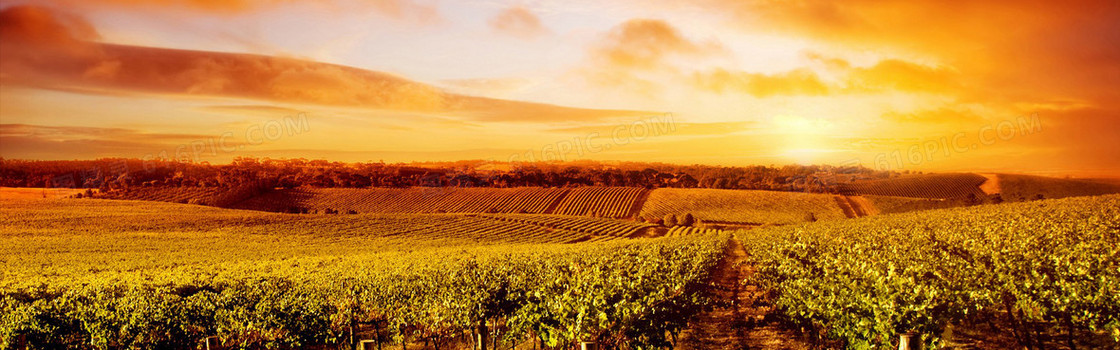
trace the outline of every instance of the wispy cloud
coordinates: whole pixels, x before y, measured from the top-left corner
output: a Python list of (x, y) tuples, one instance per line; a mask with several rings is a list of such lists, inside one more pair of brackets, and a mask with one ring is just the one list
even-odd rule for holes
[(5, 54), (0, 61), (3, 83), (54, 89), (89, 89), (154, 94), (229, 97), (288, 103), (344, 106), (450, 115), (494, 121), (544, 122), (558, 120), (597, 120), (645, 113), (629, 111), (584, 109), (523, 102), (491, 99), (449, 93), (430, 85), (385, 73), (338, 65), (280, 57), (104, 44), (83, 39), (96, 35), (91, 26), (76, 17), (58, 15), (43, 8), (22, 6), (4, 9), (2, 13), (4, 25), (0, 33)]
[(505, 9), (499, 13), (489, 21), (490, 27), (499, 33), (513, 36), (524, 39), (533, 39), (539, 37), (548, 33), (549, 31), (542, 23), (539, 17), (527, 8), (522, 6), (514, 6)]

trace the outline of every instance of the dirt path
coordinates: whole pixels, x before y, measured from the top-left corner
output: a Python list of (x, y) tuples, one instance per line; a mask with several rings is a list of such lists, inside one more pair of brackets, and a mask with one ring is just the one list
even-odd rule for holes
[(852, 196), (836, 195), (834, 198), (838, 205), (844, 213), (847, 218), (854, 218), (868, 216), (878, 214), (878, 210), (865, 198), (861, 196)]
[(982, 192), (989, 195), (997, 194), (1001, 193), (1001, 187), (998, 174), (978, 174), (985, 177), (987, 179), (979, 187)]
[(746, 253), (740, 241), (733, 239), (730, 243), (724, 259), (718, 266), (712, 277), (716, 290), (717, 305), (713, 310), (697, 316), (690, 324), (690, 328), (682, 332), (678, 348), (683, 349), (757, 349), (773, 350), (788, 349), (810, 349), (808, 345), (800, 340), (798, 336), (765, 321), (770, 308), (761, 306), (764, 295), (753, 286), (741, 286), (739, 281), (754, 271), (743, 263)]
[(876, 215), (879, 213), (878, 209), (873, 206), (865, 197), (861, 196), (845, 196), (845, 199), (851, 207), (858, 217), (862, 217), (867, 216)]
[(854, 209), (847, 200), (845, 196), (839, 195), (833, 197), (834, 199), (847, 218), (853, 218), (858, 217)]

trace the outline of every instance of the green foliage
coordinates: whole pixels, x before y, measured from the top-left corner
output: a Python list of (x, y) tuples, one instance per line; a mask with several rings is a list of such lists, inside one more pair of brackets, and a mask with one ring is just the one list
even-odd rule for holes
[[(361, 269), (290, 266), (278, 271), (265, 271), (251, 267), (223, 271), (219, 274), (196, 276), (175, 269), (145, 277), (127, 273), (110, 273), (82, 284), (8, 286), (0, 290), (0, 308), (5, 316), (0, 323), (0, 338), (9, 343), (22, 334), (38, 347), (64, 346), (76, 340), (88, 340), (85, 346), (99, 349), (189, 347), (208, 335), (217, 335), (228, 345), (243, 347), (297, 347), (315, 344), (337, 344), (345, 341), (346, 327), (356, 322), (384, 324), (395, 339), (447, 339), (470, 331), (471, 327), (486, 320), (496, 320), (509, 329), (504, 336), (517, 339), (540, 337), (551, 346), (569, 345), (581, 340), (636, 347), (668, 345), (667, 332), (678, 332), (685, 326), (684, 319), (704, 306), (707, 299), (699, 293), (709, 271), (720, 258), (726, 235), (705, 235), (636, 243), (613, 243), (569, 249), (555, 247), (495, 249), (405, 269), (391, 268), (407, 261), (391, 261)], [(406, 260), (431, 259), (435, 256), (409, 255)]]
[(556, 232), (594, 231), (611, 234), (644, 225), (591, 218), (568, 218), (557, 222), (544, 215), (479, 214), (345, 215), (316, 216), (276, 214), (157, 203), (68, 199), (56, 201), (0, 201), (0, 274), (0, 348), (11, 349), (22, 336), (33, 348), (196, 348), (204, 337), (215, 336), (232, 348), (292, 348), (345, 343), (353, 325), (366, 325), (393, 340), (445, 342), (471, 333), (484, 321), (507, 342), (536, 338), (557, 347), (588, 339), (611, 347), (646, 348), (666, 346), (686, 320), (709, 303), (704, 288), (711, 270), (721, 258), (729, 236), (718, 233), (675, 238), (620, 240), (602, 243), (558, 244), (511, 244), (515, 237), (527, 242), (550, 241)]
[[(774, 291), (776, 308), (793, 320), (818, 328), (856, 348), (890, 346), (899, 333), (914, 331), (927, 335), (927, 343), (937, 343), (945, 325), (976, 317), (1011, 318), (1013, 324), (1037, 323), (1117, 334), (1120, 321), (1120, 237), (1120, 195), (977, 207), (871, 217), (858, 220), (816, 223), (790, 227), (752, 230), (740, 236), (757, 271), (749, 281)], [(1022, 329), (1015, 329), (1022, 342), (1029, 342), (1031, 335)]]

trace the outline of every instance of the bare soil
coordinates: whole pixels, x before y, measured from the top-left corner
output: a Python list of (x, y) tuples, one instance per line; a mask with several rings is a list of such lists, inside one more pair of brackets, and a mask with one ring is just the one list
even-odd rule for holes
[(811, 349), (810, 345), (795, 331), (784, 329), (769, 320), (770, 310), (761, 299), (765, 297), (764, 293), (753, 286), (740, 284), (741, 279), (754, 271), (744, 263), (746, 253), (741, 243), (736, 239), (732, 239), (725, 257), (718, 266), (712, 277), (713, 294), (717, 299), (717, 304), (714, 309), (696, 316), (690, 323), (690, 328), (682, 332), (678, 349), (758, 349), (773, 350), (796, 349)]

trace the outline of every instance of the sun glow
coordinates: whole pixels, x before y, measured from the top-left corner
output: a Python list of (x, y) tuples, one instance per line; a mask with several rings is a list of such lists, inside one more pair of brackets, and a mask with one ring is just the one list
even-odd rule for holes
[(859, 158), (865, 161), (913, 140), (970, 132), (992, 119), (1039, 114), (1046, 132), (942, 160), (922, 162), (923, 170), (967, 171), (978, 168), (1011, 167), (1033, 172), (1091, 176), (1120, 172), (1120, 141), (1113, 133), (1120, 125), (1120, 91), (1113, 87), (1120, 62), (1114, 37), (1095, 34), (1116, 31), (1120, 9), (1112, 2), (1038, 3), (1016, 6), (996, 1), (962, 8), (930, 0), (887, 4), (713, 0), (704, 4), (608, 2), (527, 3), (390, 1), (381, 6), (346, 0), (328, 0), (326, 7), (295, 1), (239, 1), (233, 2), (14, 0), (0, 4), (0, 102), (0, 128), (21, 131), (1, 134), (0, 158), (58, 159), (134, 156), (240, 130), (246, 123), (283, 118), (295, 111), (308, 115), (310, 132), (207, 160), (220, 163), (238, 156), (317, 157), (343, 161), (449, 159), (459, 157), (505, 159), (515, 150), (537, 149), (577, 135), (559, 135), (549, 130), (607, 129), (646, 116), (673, 113), (685, 127), (676, 133), (593, 153), (565, 155), (566, 159), (723, 163), (762, 162), (834, 163)]

